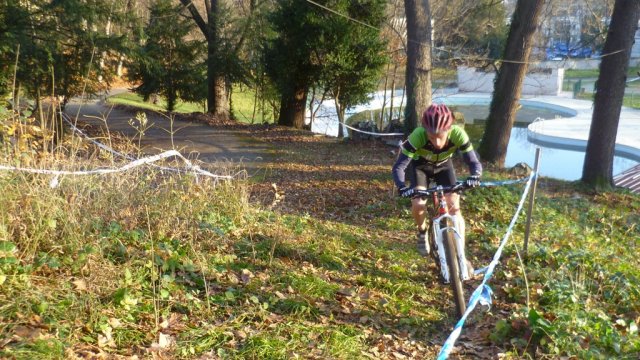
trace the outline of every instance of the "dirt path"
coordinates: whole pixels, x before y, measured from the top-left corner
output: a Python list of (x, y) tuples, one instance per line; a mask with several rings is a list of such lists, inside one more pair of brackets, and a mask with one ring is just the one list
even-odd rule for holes
[[(250, 171), (256, 171), (272, 159), (275, 151), (272, 145), (248, 137), (237, 130), (230, 128), (216, 128), (203, 123), (175, 119), (172, 124), (169, 118), (153, 112), (147, 112), (148, 123), (153, 125), (145, 133), (140, 142), (143, 153), (153, 154), (172, 149), (178, 150), (185, 156), (203, 161), (211, 164), (238, 165)], [(111, 106), (99, 100), (86, 102), (72, 101), (66, 107), (65, 112), (73, 119), (77, 117), (80, 124), (87, 124), (100, 127), (110, 133), (120, 133), (126, 137), (138, 142), (138, 131), (128, 122), (135, 117), (135, 113), (125, 108)]]

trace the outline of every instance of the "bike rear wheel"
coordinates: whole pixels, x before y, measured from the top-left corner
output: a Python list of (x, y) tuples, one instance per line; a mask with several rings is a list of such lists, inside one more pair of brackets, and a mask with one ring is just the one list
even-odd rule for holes
[(466, 305), (462, 283), (459, 262), (458, 263), (457, 251), (454, 232), (452, 223), (450, 219), (446, 219), (441, 224), (441, 228), (446, 228), (447, 230), (443, 232), (443, 242), (447, 264), (449, 268), (449, 274), (450, 282), (458, 317), (461, 317), (464, 313), (466, 309)]

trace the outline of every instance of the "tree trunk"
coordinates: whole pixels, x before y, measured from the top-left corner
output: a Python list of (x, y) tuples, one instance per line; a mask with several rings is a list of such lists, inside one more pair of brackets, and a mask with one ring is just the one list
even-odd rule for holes
[(216, 107), (216, 94), (214, 90), (216, 87), (216, 65), (214, 59), (215, 59), (216, 45), (212, 42), (208, 40), (207, 47), (207, 100), (207, 112), (211, 114), (215, 113)]
[(180, 0), (183, 5), (187, 8), (198, 27), (204, 35), (207, 42), (207, 112), (218, 117), (228, 118), (230, 114), (227, 92), (226, 79), (219, 69), (221, 64), (217, 64), (217, 56), (219, 35), (216, 18), (219, 12), (219, 0), (205, 0), (205, 8), (207, 12), (207, 22), (203, 17), (195, 6), (192, 0)]
[(513, 16), (501, 67), (498, 71), (494, 85), (494, 91), (486, 126), (479, 150), (484, 160), (504, 167), (508, 144), (516, 113), (523, 83), (527, 70), (529, 57), (533, 43), (533, 36), (536, 31), (545, 0), (518, 0)]
[[(391, 64), (390, 61), (387, 65), (385, 73), (384, 91), (383, 96), (382, 106), (380, 110), (380, 113), (378, 121), (378, 128), (382, 132), (384, 128), (385, 111), (386, 109), (387, 95), (388, 89), (387, 89), (389, 81), (389, 72)], [(393, 97), (393, 93), (392, 92), (391, 97), (392, 98)]]
[(214, 111), (208, 111), (218, 117), (224, 119), (230, 118), (230, 102), (229, 93), (225, 77), (221, 74), (217, 74), (215, 81), (214, 94), (215, 100), (214, 99), (215, 107)]
[(407, 21), (407, 54), (406, 77), (406, 85), (407, 103), (405, 109), (405, 133), (410, 133), (417, 125), (420, 114), (431, 104), (431, 17), (429, 4), (429, 0), (405, 0), (405, 10)]
[[(338, 118), (338, 133), (337, 137), (342, 140), (345, 136), (344, 131), (344, 111), (343, 106), (340, 101), (339, 98), (339, 91), (334, 98), (334, 102), (336, 110), (336, 114)], [(352, 134), (353, 136), (353, 132), (352, 130)]]
[(302, 129), (304, 125), (305, 112), (306, 108), (306, 101), (307, 89), (299, 85), (288, 94), (282, 95), (281, 100), (280, 111), (278, 123), (279, 125), (291, 127), (298, 129)]
[(583, 168), (582, 181), (596, 188), (609, 188), (614, 185), (613, 180), (613, 161), (615, 150), (615, 144), (622, 104), (624, 95), (626, 78), (632, 46), (640, 14), (640, 0), (616, 0), (610, 25), (602, 54), (611, 54), (602, 58), (595, 97), (592, 119)]

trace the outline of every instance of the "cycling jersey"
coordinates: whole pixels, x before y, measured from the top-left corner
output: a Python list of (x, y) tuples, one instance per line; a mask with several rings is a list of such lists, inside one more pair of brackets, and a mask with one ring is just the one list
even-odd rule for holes
[(458, 149), (462, 153), (464, 161), (468, 165), (470, 174), (480, 176), (482, 172), (482, 166), (477, 157), (469, 138), (468, 134), (459, 126), (453, 125), (449, 131), (447, 137), (447, 141), (442, 149), (436, 149), (428, 138), (425, 128), (421, 127), (416, 128), (401, 145), (401, 152), (392, 170), (393, 179), (397, 187), (401, 188), (405, 186), (405, 171), (412, 160), (437, 168), (446, 165)]
[(414, 160), (417, 160), (422, 157), (429, 163), (437, 164), (442, 163), (446, 160), (452, 157), (456, 150), (460, 150), (463, 154), (473, 150), (473, 147), (466, 132), (457, 125), (453, 125), (449, 131), (446, 144), (442, 149), (436, 149), (428, 139), (425, 128), (421, 127), (416, 128), (409, 136), (407, 141), (403, 142), (401, 146), (403, 153)]

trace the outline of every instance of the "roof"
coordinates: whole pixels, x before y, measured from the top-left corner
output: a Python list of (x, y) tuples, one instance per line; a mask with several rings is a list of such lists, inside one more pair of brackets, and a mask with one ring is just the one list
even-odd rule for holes
[(616, 186), (624, 187), (629, 189), (635, 193), (640, 193), (640, 164), (639, 164), (613, 177), (613, 179)]

